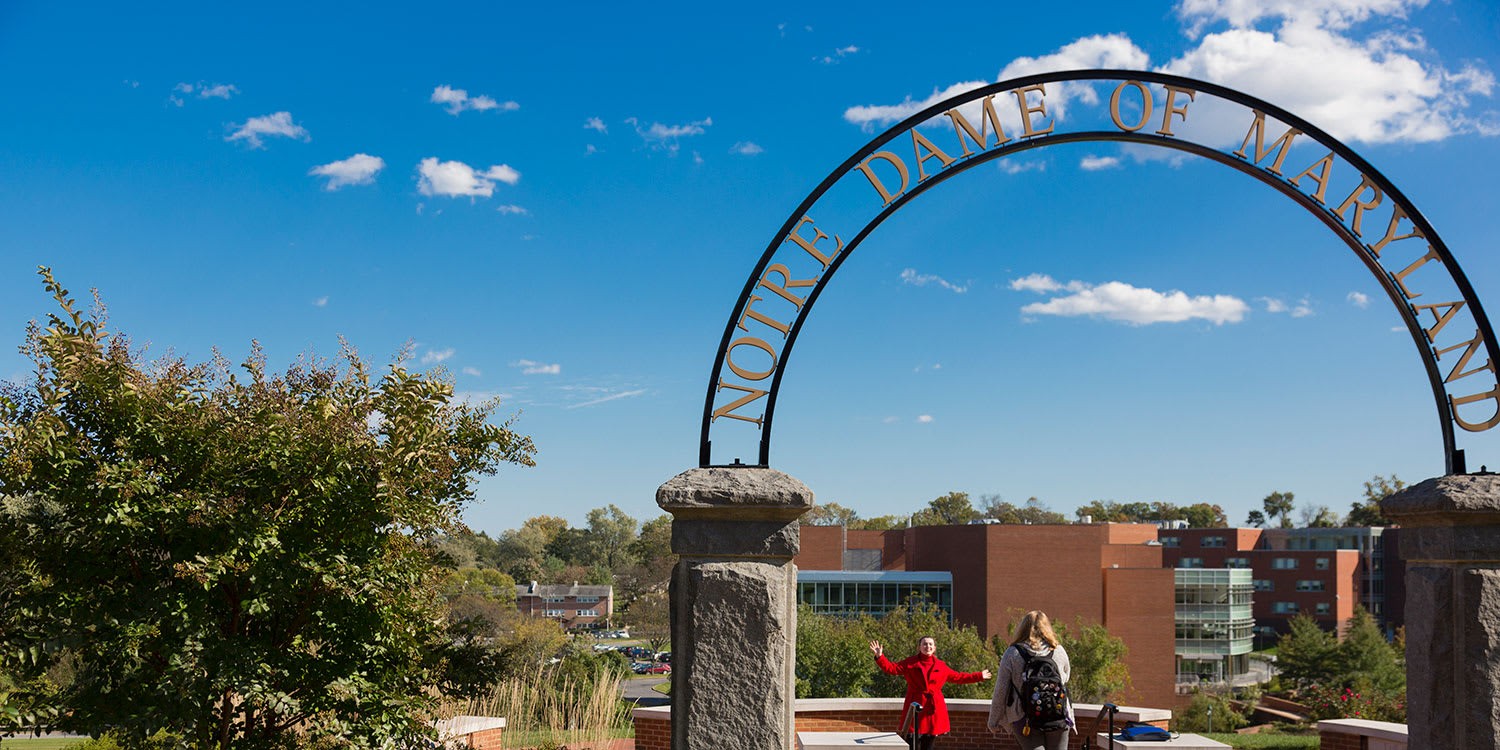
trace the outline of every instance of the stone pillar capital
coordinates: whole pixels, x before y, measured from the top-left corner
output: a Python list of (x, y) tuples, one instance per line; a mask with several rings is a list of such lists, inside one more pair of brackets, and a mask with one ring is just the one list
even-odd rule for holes
[(1428, 479), (1398, 491), (1381, 502), (1382, 514), (1404, 527), (1500, 525), (1500, 475), (1490, 474), (1444, 476)]
[(766, 467), (699, 467), (682, 472), (659, 487), (656, 494), (657, 504), (678, 519), (757, 521), (794, 521), (813, 507), (813, 492), (802, 482), (780, 471)]

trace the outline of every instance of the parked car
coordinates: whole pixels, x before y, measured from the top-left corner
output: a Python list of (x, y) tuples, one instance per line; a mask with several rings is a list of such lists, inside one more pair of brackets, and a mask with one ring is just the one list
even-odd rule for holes
[(661, 652), (655, 655), (656, 660), (663, 663), (670, 663), (671, 659), (671, 652)]
[(649, 669), (657, 665), (647, 662), (633, 662), (631, 666), (632, 671), (636, 674), (646, 674), (648, 669)]
[(639, 659), (650, 659), (654, 657), (654, 652), (649, 648), (641, 646), (628, 646), (621, 649), (628, 657)]
[(653, 664), (643, 673), (648, 674), (671, 674), (671, 664)]

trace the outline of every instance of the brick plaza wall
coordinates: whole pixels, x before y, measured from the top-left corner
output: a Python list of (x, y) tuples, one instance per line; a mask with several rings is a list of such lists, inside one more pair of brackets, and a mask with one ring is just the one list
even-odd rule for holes
[(1403, 724), (1352, 719), (1319, 721), (1318, 726), (1320, 739), (1319, 750), (1407, 750), (1407, 727)]
[(494, 728), (496, 729), (483, 730), (471, 733), (459, 738), (467, 743), (463, 747), (479, 750), (497, 750), (503, 747), (502, 740), (503, 728)]
[[(901, 700), (893, 698), (868, 699), (800, 699), (795, 702), (795, 729), (799, 732), (853, 732), (892, 733), (898, 731), (901, 718)], [(990, 701), (971, 699), (952, 699), (947, 701), (951, 730), (940, 742), (944, 750), (1021, 750), (1014, 738), (1003, 732), (1000, 738), (992, 737), (986, 728)], [(670, 706), (634, 710), (635, 744), (636, 750), (670, 750)], [(1139, 721), (1166, 728), (1172, 712), (1158, 709), (1121, 707), (1117, 720), (1117, 728), (1130, 721)], [(1099, 706), (1081, 704), (1074, 707), (1079, 731), (1070, 737), (1070, 750), (1080, 750), (1084, 732), (1092, 728)]]

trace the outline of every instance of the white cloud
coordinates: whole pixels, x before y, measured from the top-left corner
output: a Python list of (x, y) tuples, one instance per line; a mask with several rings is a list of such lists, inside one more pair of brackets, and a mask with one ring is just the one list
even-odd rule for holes
[(485, 95), (469, 96), (465, 89), (455, 89), (447, 85), (440, 85), (435, 88), (430, 98), (430, 102), (444, 105), (449, 113), (455, 116), (466, 110), (485, 111), (495, 109), (503, 111), (513, 111), (519, 109), (519, 104), (513, 101), (499, 102), (491, 97)]
[(588, 401), (569, 405), (564, 408), (571, 409), (586, 407), (620, 399), (638, 396), (646, 392), (645, 389), (637, 389), (613, 394)]
[[(1015, 58), (1000, 71), (996, 81), (1037, 73), (1087, 68), (1117, 68), (1136, 69), (1145, 68), (1149, 60), (1148, 55), (1122, 33), (1080, 38), (1049, 55)], [(943, 100), (987, 85), (990, 81), (963, 81), (935, 91), (922, 101), (913, 101), (910, 96), (898, 104), (849, 107), (844, 114), (844, 119), (869, 131), (878, 126), (890, 125)], [(1069, 101), (1076, 98), (1087, 104), (1094, 104), (1099, 101), (1097, 92), (1089, 84), (1048, 84), (1045, 100), (1048, 114), (1060, 120), (1064, 118)], [(1021, 123), (1014, 107), (996, 107), (1008, 132), (1018, 129)], [(980, 112), (977, 103), (964, 107), (964, 115), (977, 124)]]
[(1369, 297), (1365, 294), (1355, 291), (1350, 291), (1346, 298), (1348, 302), (1359, 308), (1367, 308), (1369, 304)]
[(561, 365), (556, 363), (552, 364), (546, 364), (525, 359), (521, 359), (516, 362), (511, 363), (510, 366), (522, 369), (522, 374), (529, 375), (536, 374), (559, 375), (561, 370)]
[(1277, 313), (1286, 312), (1288, 308), (1285, 302), (1279, 299), (1264, 297), (1260, 297), (1256, 300), (1263, 302), (1267, 313)]
[(521, 177), (519, 172), (504, 164), (492, 166), (486, 171), (480, 172), (466, 164), (458, 161), (440, 162), (435, 156), (422, 159), (417, 168), (419, 176), (418, 189), (421, 194), (431, 196), (436, 195), (449, 196), (490, 197), (493, 193), (495, 180), (514, 186)]
[(1007, 174), (1014, 175), (1029, 171), (1045, 171), (1046, 167), (1046, 161), (1016, 161), (1011, 158), (999, 159), (999, 169)]
[(1304, 298), (1291, 310), (1291, 317), (1296, 318), (1311, 316), (1314, 312), (1308, 299)]
[(235, 131), (225, 138), (226, 141), (244, 140), (250, 148), (258, 149), (263, 147), (262, 136), (273, 136), (286, 137), (309, 141), (310, 137), (306, 129), (293, 123), (291, 114), (285, 110), (263, 116), (250, 118), (244, 123), (236, 127)]
[(358, 153), (349, 158), (314, 167), (307, 174), (328, 178), (324, 185), (325, 190), (334, 191), (349, 185), (359, 185), (372, 183), (376, 174), (386, 166), (382, 158)]
[(590, 129), (595, 130), (601, 133), (607, 133), (607, 126), (600, 117), (590, 117), (583, 126), (586, 129)]
[(899, 421), (899, 417), (893, 416), (888, 416), (883, 418), (882, 422), (888, 424), (894, 423)]
[(763, 153), (764, 149), (753, 142), (737, 142), (730, 148), (730, 153), (735, 154), (751, 156)]
[[(184, 82), (174, 85), (172, 91), (187, 95), (192, 95), (196, 93), (196, 97), (200, 99), (214, 98), (229, 99), (240, 91), (232, 84), (221, 84), (217, 83), (210, 85), (201, 82), (194, 84)], [(180, 108), (184, 103), (183, 98), (174, 95), (169, 95), (169, 101)]]
[(513, 215), (528, 215), (529, 211), (525, 208), (521, 206), (513, 204), (498, 206), (496, 210), (502, 214)]
[(965, 293), (968, 289), (968, 285), (958, 286), (936, 275), (918, 274), (913, 268), (906, 268), (901, 272), (900, 277), (903, 283), (919, 286), (924, 286), (933, 283), (957, 293)]
[(481, 376), (482, 372), (477, 368), (470, 366), (462, 367), (462, 373), (466, 375), (477, 377)]
[(1120, 158), (1111, 156), (1101, 157), (1096, 157), (1092, 155), (1087, 155), (1080, 160), (1080, 167), (1087, 171), (1094, 171), (1120, 167)]
[(665, 150), (675, 155), (680, 146), (678, 139), (689, 136), (700, 135), (705, 132), (705, 128), (712, 125), (712, 118), (707, 118), (681, 125), (665, 125), (653, 122), (649, 127), (642, 128), (639, 119), (632, 117), (625, 121), (633, 126), (648, 147)]
[(1067, 284), (1059, 283), (1049, 275), (1033, 273), (1028, 276), (1012, 280), (1009, 284), (1010, 289), (1018, 291), (1030, 291), (1040, 293), (1045, 293), (1062, 290), (1078, 292), (1088, 288), (1088, 285), (1080, 281), (1071, 281)]
[[(1177, 9), (1193, 36), (1221, 21), (1229, 28), (1203, 36), (1198, 45), (1160, 68), (1167, 72), (1214, 81), (1271, 101), (1319, 126), (1341, 140), (1375, 143), (1436, 141), (1464, 131), (1492, 135), (1500, 133), (1500, 121), (1491, 113), (1478, 119), (1469, 113), (1470, 97), (1491, 95), (1496, 79), (1490, 72), (1470, 63), (1454, 73), (1437, 62), (1425, 62), (1412, 55), (1434, 57), (1419, 33), (1384, 28), (1358, 39), (1349, 33), (1351, 25), (1378, 17), (1405, 18), (1407, 11), (1427, 4), (1422, 0), (1182, 0)], [(1243, 138), (1243, 126), (1221, 129), (1223, 140)], [(1277, 23), (1273, 31), (1258, 29), (1254, 24), (1265, 21)]]
[(920, 423), (931, 423), (935, 420), (931, 415), (925, 414), (917, 416), (916, 421)]
[(441, 350), (434, 350), (430, 349), (421, 357), (421, 364), (433, 364), (442, 362), (452, 357), (456, 351), (451, 348)]
[(702, 165), (705, 161), (702, 157), (697, 151), (693, 151), (692, 156), (693, 160), (696, 165)]
[(313, 305), (320, 307), (324, 307), (328, 304), (329, 298), (328, 296), (323, 296), (314, 300)]
[(1243, 301), (1230, 295), (1190, 296), (1178, 290), (1159, 292), (1149, 288), (1138, 288), (1117, 280), (1096, 286), (1088, 286), (1067, 296), (1056, 297), (1046, 302), (1028, 304), (1020, 309), (1024, 315), (1086, 316), (1138, 325), (1166, 322), (1181, 322), (1194, 319), (1206, 320), (1215, 324), (1240, 322), (1250, 307)]
[(814, 60), (823, 64), (833, 64), (841, 61), (842, 58), (860, 52), (860, 48), (854, 45), (849, 45), (836, 49), (832, 54), (813, 58)]

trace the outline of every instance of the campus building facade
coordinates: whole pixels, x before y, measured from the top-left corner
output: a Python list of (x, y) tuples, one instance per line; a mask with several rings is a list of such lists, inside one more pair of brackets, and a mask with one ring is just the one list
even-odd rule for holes
[(612, 617), (613, 607), (613, 587), (609, 585), (543, 584), (531, 581), (525, 584), (515, 585), (516, 605), (522, 614), (559, 620), (565, 628), (597, 627), (607, 625)]
[[(839, 595), (846, 600), (852, 584), (858, 607), (859, 583), (895, 583), (870, 574), (874, 572), (908, 572), (930, 577), (939, 572), (951, 575), (951, 612), (954, 623), (975, 627), (983, 639), (998, 634), (1008, 639), (1010, 626), (1027, 610), (1040, 609), (1067, 626), (1079, 621), (1102, 624), (1130, 648), (1125, 660), (1132, 675), (1133, 693), (1109, 699), (1142, 705), (1173, 706), (1181, 702), (1175, 692), (1174, 642), (1175, 571), (1164, 566), (1156, 526), (1105, 523), (1083, 525), (986, 525), (928, 526), (886, 531), (849, 530), (839, 526), (803, 526), (798, 557), (799, 596), (806, 596), (818, 584), (842, 583)], [(924, 586), (942, 582), (923, 580)]]

